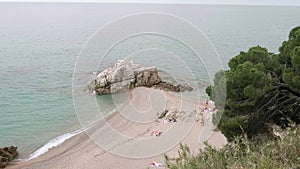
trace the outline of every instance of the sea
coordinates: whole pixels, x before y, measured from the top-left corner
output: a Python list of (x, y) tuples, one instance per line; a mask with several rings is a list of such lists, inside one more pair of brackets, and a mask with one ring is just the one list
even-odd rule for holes
[[(198, 95), (189, 92), (185, 95), (194, 99), (207, 98), (204, 90), (212, 81), (207, 69), (214, 67), (219, 70), (228, 68), (227, 62), (241, 51), (246, 51), (251, 47), (259, 45), (267, 48), (269, 52), (278, 53), (278, 49), (282, 42), (288, 38), (289, 31), (300, 24), (300, 7), (262, 6), (201, 5), (189, 4), (135, 4), (69, 3), (4, 3), (0, 4), (0, 147), (13, 145), (18, 146), (20, 154), (18, 158), (24, 160), (36, 157), (44, 153), (50, 148), (58, 145), (79, 132), (100, 118), (99, 114), (91, 111), (81, 112), (76, 111), (73, 98), (79, 95), (89, 98), (96, 98), (101, 117), (109, 114), (117, 108), (111, 95), (96, 96), (86, 92), (74, 92), (74, 88), (78, 91), (85, 91), (88, 80), (74, 86), (74, 72), (81, 77), (92, 77), (95, 73), (111, 66), (119, 60), (132, 60), (137, 63), (149, 66), (156, 66), (169, 80), (176, 79), (180, 82), (188, 84), (192, 80), (197, 80), (193, 87), (198, 89)], [(89, 54), (95, 57), (95, 51), (84, 50), (92, 43), (96, 34), (120, 19), (144, 13), (153, 13), (165, 16), (177, 17), (180, 21), (184, 20), (189, 27), (197, 28), (207, 39), (205, 41), (210, 43), (214, 50), (219, 62), (215, 64), (208, 65), (196, 59), (193, 53), (179, 41), (169, 36), (165, 36), (151, 32), (120, 41), (108, 52), (103, 60), (92, 59), (86, 62), (81, 62), (81, 67), (89, 68), (89, 62), (98, 62), (96, 69), (77, 70), (76, 66), (81, 55), (85, 55), (84, 59), (89, 59)], [(123, 30), (122, 26), (117, 29), (105, 29), (105, 35), (112, 36)], [(136, 22), (135, 25), (124, 24), (134, 30), (144, 22)], [(166, 24), (164, 28), (175, 30), (181, 30), (180, 26), (176, 27)], [(187, 29), (181, 29), (183, 34), (191, 34)], [(202, 55), (202, 60), (210, 60), (209, 56)], [(89, 110), (89, 104), (82, 104), (85, 110)], [(194, 40), (195, 36), (189, 36), (189, 40)]]

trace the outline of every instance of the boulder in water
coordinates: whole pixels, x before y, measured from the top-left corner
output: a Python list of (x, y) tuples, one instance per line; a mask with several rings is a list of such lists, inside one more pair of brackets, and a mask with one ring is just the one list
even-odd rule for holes
[(18, 154), (17, 147), (13, 146), (9, 146), (11, 147), (6, 147), (0, 148), (0, 169), (4, 168), (14, 159), (18, 156)]

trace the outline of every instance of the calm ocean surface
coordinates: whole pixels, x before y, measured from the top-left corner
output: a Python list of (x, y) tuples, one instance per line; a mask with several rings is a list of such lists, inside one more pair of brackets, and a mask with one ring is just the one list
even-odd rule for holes
[[(25, 4), (19, 3), (0, 3), (0, 142), (0, 146), (18, 145), (20, 153), (20, 158), (24, 159), (39, 148), (58, 136), (74, 131), (81, 127), (74, 109), (72, 97), (72, 76), (77, 56), (90, 36), (103, 25), (122, 16), (142, 12), (160, 12), (172, 14), (187, 19), (204, 32), (211, 41), (220, 55), (222, 62), (225, 68), (229, 59), (242, 51), (258, 44), (267, 48), (272, 52), (277, 52), (282, 41), (287, 39), (288, 33), (292, 28), (300, 24), (300, 7), (269, 7), (247, 6), (220, 6), (198, 5), (153, 5), (131, 4), (124, 5), (116, 4), (44, 4), (29, 3)], [(163, 57), (163, 53), (158, 52), (155, 60), (158, 61), (158, 67), (174, 73), (178, 77), (188, 81), (189, 78), (176, 67), (176, 61), (170, 57)], [(99, 69), (103, 69), (113, 64), (116, 60), (124, 58), (126, 54), (125, 50), (132, 47), (129, 41), (109, 55), (107, 62), (103, 63)], [(97, 97), (102, 114), (107, 114), (114, 109), (113, 100), (108, 96)], [(194, 64), (190, 68), (195, 71), (197, 79), (201, 83), (208, 80), (207, 74), (200, 64)], [(131, 58), (137, 62), (147, 65), (157, 64), (146, 59), (149, 53), (145, 52)], [(150, 43), (154, 40), (159, 41), (159, 44), (169, 47), (170, 43), (163, 43), (169, 39), (159, 39), (151, 35), (146, 38), (139, 39)], [(88, 113), (82, 117), (84, 126), (98, 119), (95, 115)], [(84, 77), (93, 72), (82, 72)], [(199, 89), (204, 90), (201, 84)], [(85, 86), (76, 86), (83, 89)], [(186, 60), (190, 58), (187, 53)], [(51, 141), (54, 145), (55, 140)]]

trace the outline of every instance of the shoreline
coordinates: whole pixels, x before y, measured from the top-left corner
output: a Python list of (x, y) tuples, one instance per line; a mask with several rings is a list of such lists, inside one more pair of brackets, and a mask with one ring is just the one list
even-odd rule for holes
[(59, 146), (69, 139), (71, 139), (77, 135), (82, 133), (90, 127), (95, 123), (99, 123), (100, 121), (104, 120), (115, 113), (117, 113), (116, 110), (114, 110), (110, 113), (109, 113), (105, 116), (103, 118), (93, 122), (87, 126), (88, 127), (78, 129), (74, 131), (68, 132), (57, 136), (52, 139), (51, 139), (45, 144), (38, 148), (30, 154), (25, 158), (22, 159), (18, 158), (11, 162), (11, 164), (14, 164), (26, 162), (30, 160), (32, 160), (41, 156), (46, 153), (51, 149)]
[[(96, 144), (91, 138), (99, 134), (102, 136), (107, 130), (107, 123), (117, 131), (121, 133), (135, 138), (136, 137), (149, 138), (149, 131), (150, 131), (156, 128), (168, 133), (173, 124), (163, 124), (165, 123), (155, 121), (148, 124), (136, 124), (124, 118), (124, 114), (120, 113), (118, 110), (109, 114), (102, 119), (96, 121), (84, 129), (82, 129), (69, 133), (77, 133), (72, 135), (56, 146), (52, 147), (42, 154), (34, 158), (27, 157), (28, 160), (10, 164), (7, 168), (9, 169), (22, 168), (67, 168), (70, 166), (76, 167), (81, 166), (83, 162), (67, 163), (72, 159), (85, 159), (93, 162), (84, 165), (84, 168), (96, 168), (98, 163), (96, 159), (100, 157), (104, 158), (106, 162), (101, 162), (103, 168), (111, 167), (111, 165), (116, 165), (115, 160), (125, 162), (131, 168), (141, 168), (141, 166), (147, 167), (148, 164), (154, 160), (162, 162), (163, 160), (162, 154), (153, 156), (148, 158), (135, 159), (129, 158), (123, 158), (115, 154)], [(130, 101), (140, 108), (142, 108), (148, 105), (145, 101), (141, 102), (141, 99), (148, 95), (148, 99), (152, 97), (157, 100), (162, 98), (160, 94), (163, 94), (167, 101), (166, 106), (178, 106), (180, 102), (183, 102), (184, 109), (190, 110), (194, 109), (198, 111), (199, 101), (183, 98), (179, 99), (175, 93), (162, 91), (160, 90), (149, 88), (142, 88), (137, 88), (130, 91)], [(204, 144), (199, 143), (199, 139), (195, 133), (199, 133), (199, 130), (204, 127), (196, 125), (187, 134), (182, 141), (192, 148), (196, 149), (203, 148)], [(210, 131), (212, 135), (208, 141), (215, 147), (219, 148), (227, 143), (226, 138), (219, 132)], [(166, 153), (173, 157), (177, 156), (178, 145), (173, 146)], [(112, 150), (127, 144), (127, 142), (120, 142), (117, 146), (113, 145)], [(91, 154), (79, 153), (79, 152), (95, 152)], [(32, 154), (31, 155), (42, 149), (45, 145), (44, 145)], [(125, 112), (130, 112), (131, 110), (123, 108)], [(108, 145), (114, 139), (108, 139)], [(157, 92), (157, 96), (152, 96)], [(59, 163), (55, 162), (59, 159)], [(133, 150), (128, 149), (128, 152)], [(119, 168), (117, 165), (115, 168)]]
[[(102, 123), (105, 121), (103, 120), (108, 120), (110, 119), (118, 113), (119, 112), (113, 112), (109, 114), (102, 119), (96, 121), (90, 124), (87, 128), (81, 129), (76, 130), (72, 132), (66, 133), (56, 137), (57, 138), (52, 139), (46, 144), (39, 148), (28, 156), (26, 159), (15, 159), (20, 161), (13, 162), (9, 164), (10, 165), (5, 168), (13, 168), (26, 167), (31, 165), (32, 164), (41, 162), (49, 160), (67, 151), (67, 150), (59, 150), (59, 149), (61, 145), (62, 146), (70, 144), (74, 144), (81, 141), (82, 139), (86, 137), (86, 135), (85, 131), (89, 129), (91, 127), (96, 123)], [(55, 146), (51, 147), (46, 151), (39, 155), (35, 157), (32, 157), (35, 153), (44, 147), (48, 144), (53, 140), (67, 134), (73, 134), (71, 133), (76, 133), (59, 144)], [(57, 151), (55, 150), (57, 149), (60, 151)], [(71, 146), (66, 146), (69, 147)]]

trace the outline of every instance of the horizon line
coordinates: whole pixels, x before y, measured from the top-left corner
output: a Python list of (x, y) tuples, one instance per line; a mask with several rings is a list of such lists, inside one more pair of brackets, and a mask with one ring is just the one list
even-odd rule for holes
[(145, 5), (149, 4), (153, 5), (154, 4), (164, 4), (169, 5), (167, 4), (173, 5), (171, 4), (178, 5), (208, 5), (235, 6), (261, 6), (280, 7), (300, 7), (300, 4), (293, 5), (275, 4), (252, 4), (234, 3), (200, 3), (186, 2), (188, 3), (182, 2), (108, 2), (90, 1), (63, 1), (65, 2), (59, 1), (40, 1), (36, 0), (30, 1), (20, 1), (22, 0), (16, 1), (4, 1), (0, 0), (0, 3), (75, 3), (86, 4), (90, 3), (103, 4), (145, 4)]

